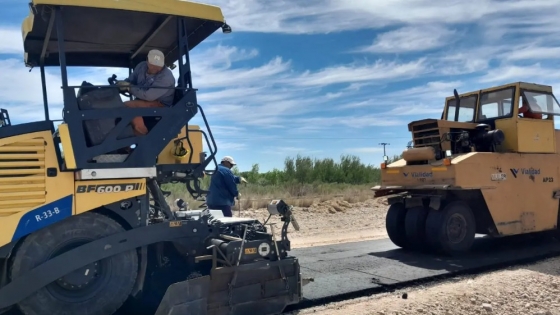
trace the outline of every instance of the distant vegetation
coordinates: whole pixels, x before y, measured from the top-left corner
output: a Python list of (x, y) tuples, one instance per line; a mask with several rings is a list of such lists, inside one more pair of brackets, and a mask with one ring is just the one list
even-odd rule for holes
[[(292, 204), (296, 203), (301, 206), (311, 203), (318, 198), (324, 199), (336, 196), (344, 197), (348, 202), (363, 201), (372, 195), (370, 188), (380, 182), (380, 173), (379, 165), (366, 165), (356, 156), (341, 156), (339, 162), (329, 158), (323, 159), (316, 159), (299, 155), (294, 158), (290, 157), (285, 159), (283, 169), (276, 169), (266, 172), (259, 172), (259, 166), (256, 162), (249, 171), (240, 172), (235, 166), (232, 170), (236, 175), (244, 176), (249, 183), (245, 185), (239, 185), (243, 207), (263, 207), (270, 198), (292, 198)], [(173, 191), (174, 196), (186, 197), (186, 190), (180, 184), (165, 185), (161, 188)], [(210, 180), (208, 176), (201, 183), (204, 188), (208, 187)], [(394, 156), (390, 161), (397, 160), (400, 156)], [(299, 202), (293, 202), (296, 198)]]

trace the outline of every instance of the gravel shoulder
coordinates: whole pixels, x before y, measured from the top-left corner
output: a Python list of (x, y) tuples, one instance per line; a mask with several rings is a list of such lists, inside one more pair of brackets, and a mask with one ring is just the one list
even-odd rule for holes
[[(457, 314), (470, 315), (488, 314), (511, 315), (560, 315), (560, 258), (554, 258), (540, 263), (498, 271), (472, 277), (457, 278), (429, 286), (421, 287), (368, 297), (350, 300), (290, 313), (292, 315), (320, 314), (325, 315), (368, 315), (372, 314), (387, 315), (423, 314), (440, 315), (453, 315)], [(406, 300), (402, 297), (406, 293)]]
[[(401, 315), (411, 314), (450, 315), (460, 314), (469, 315), (491, 314), (510, 315), (560, 315), (560, 258), (554, 258), (537, 264), (512, 268), (476, 276), (457, 278), (425, 286), (410, 288), (406, 290), (345, 301), (289, 313), (295, 315), (319, 314), (324, 315)], [(335, 199), (313, 205), (308, 208), (295, 208), (294, 212), (300, 226), (300, 231), (295, 231), (291, 226), (289, 230), (289, 237), (293, 248), (376, 239), (387, 238), (384, 226), (387, 206), (383, 199), (370, 200), (360, 203), (350, 204), (342, 200)], [(265, 209), (241, 211), (241, 216), (250, 216), (265, 220), (268, 215)], [(283, 223), (276, 219), (270, 219), (280, 228)], [(407, 298), (402, 297), (406, 292)]]
[[(295, 231), (292, 225), (289, 229), (289, 238), (293, 248), (298, 248), (349, 242), (387, 238), (385, 227), (386, 204), (380, 199), (351, 204), (341, 199), (334, 199), (314, 204), (306, 208), (294, 207), (294, 215), (300, 227), (300, 231)], [(269, 215), (266, 209), (250, 209), (241, 211), (240, 217), (253, 217), (265, 221)], [(276, 223), (277, 238), (279, 236), (279, 230), (283, 223), (275, 217), (267, 223)], [(233, 216), (239, 216), (237, 210)]]

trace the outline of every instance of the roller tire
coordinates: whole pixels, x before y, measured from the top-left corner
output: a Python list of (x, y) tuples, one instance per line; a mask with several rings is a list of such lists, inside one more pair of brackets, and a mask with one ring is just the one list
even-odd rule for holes
[[(69, 291), (56, 281), (40, 289), (19, 303), (18, 306), (22, 313), (28, 315), (40, 315), (44, 314), (55, 315), (70, 314), (93, 315), (110, 315), (116, 312), (128, 297), (136, 281), (138, 266), (138, 256), (136, 250), (130, 250), (97, 262), (99, 278), (87, 280), (93, 285), (74, 295), (69, 294)], [(35, 266), (49, 259), (51, 255), (64, 251), (65, 246), (73, 242), (94, 240), (123, 231), (123, 227), (109, 217), (97, 213), (89, 212), (72, 217), (31, 234), (24, 240), (15, 253), (10, 267), (10, 278), (14, 279), (30, 270)]]
[(391, 241), (397, 246), (405, 249), (409, 248), (405, 231), (405, 221), (407, 209), (405, 207), (403, 203), (393, 203), (389, 208), (386, 215), (386, 230)]
[(429, 213), (429, 208), (419, 206), (408, 209), (406, 213), (405, 224), (405, 230), (406, 234), (407, 242), (410, 248), (421, 251), (429, 250), (429, 246), (426, 245), (426, 239), (425, 235), (426, 227), (426, 220)]
[[(473, 214), (470, 208), (462, 201), (455, 201), (446, 205), (442, 210), (434, 211), (429, 211), (425, 228), (426, 242), (430, 247), (433, 250), (453, 256), (460, 256), (469, 252), (474, 241), (476, 232), (476, 222)], [(454, 227), (453, 221), (458, 221), (461, 225), (453, 231), (448, 231), (448, 227)], [(458, 236), (454, 234), (461, 234)]]

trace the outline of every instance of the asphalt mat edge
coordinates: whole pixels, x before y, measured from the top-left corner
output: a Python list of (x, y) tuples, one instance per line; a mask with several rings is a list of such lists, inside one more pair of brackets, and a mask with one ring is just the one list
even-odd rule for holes
[[(478, 250), (475, 246), (473, 255), (466, 255), (462, 257), (450, 257), (431, 254), (417, 253), (396, 248), (390, 251), (399, 251), (401, 255), (435, 259), (450, 260), (454, 262), (462, 260), (475, 260), (483, 257), (494, 256), (500, 259), (489, 259), (484, 263), (475, 264), (468, 267), (461, 267), (434, 274), (427, 274), (422, 277), (411, 278), (403, 281), (392, 279), (386, 274), (369, 273), (372, 282), (370, 287), (328, 295), (320, 296), (316, 298), (307, 298), (311, 295), (305, 293), (309, 285), (322, 286), (316, 280), (304, 287), (304, 298), (299, 304), (287, 306), (284, 313), (340, 301), (390, 292), (408, 287), (412, 288), (419, 285), (432, 285), (459, 276), (473, 275), (505, 269), (511, 267), (533, 263), (550, 258), (560, 256), (560, 243), (555, 235), (526, 235), (497, 239), (479, 238), (487, 245)], [(370, 252), (372, 256), (381, 252)], [(302, 263), (302, 269), (306, 265)], [(350, 267), (350, 271), (356, 271)], [(378, 242), (387, 240), (377, 240)], [(304, 254), (300, 251), (299, 255)]]

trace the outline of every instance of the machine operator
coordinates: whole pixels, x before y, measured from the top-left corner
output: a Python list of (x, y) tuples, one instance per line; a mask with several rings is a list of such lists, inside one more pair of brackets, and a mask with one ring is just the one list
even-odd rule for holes
[[(130, 92), (136, 99), (124, 102), (125, 106), (132, 108), (151, 107), (164, 107), (173, 105), (174, 95), (175, 79), (171, 70), (164, 65), (165, 58), (163, 53), (158, 50), (150, 50), (147, 56), (147, 60), (139, 63), (135, 68), (131, 75), (126, 79), (121, 81), (117, 81), (117, 85), (122, 86), (121, 91), (125, 90)], [(142, 117), (135, 117), (132, 121), (132, 126), (136, 135), (145, 135), (148, 131)], [(129, 85), (137, 85), (130, 88)], [(165, 87), (163, 88), (151, 88), (154, 87)]]
[(233, 217), (231, 208), (235, 203), (234, 197), (239, 199), (240, 195), (236, 185), (242, 183), (247, 183), (247, 181), (242, 177), (234, 175), (231, 169), (236, 164), (231, 156), (225, 156), (221, 161), (221, 162), (218, 166), (217, 170), (212, 176), (211, 181), (207, 195), (206, 202), (209, 209), (221, 210), (225, 217)]
[(526, 97), (522, 97), (523, 101), (522, 100), (522, 105), (519, 109), (519, 114), (523, 114), (523, 118), (542, 119), (543, 115), (540, 113), (536, 113), (531, 111), (531, 109), (540, 111), (541, 109), (534, 98), (531, 98), (531, 107)]

